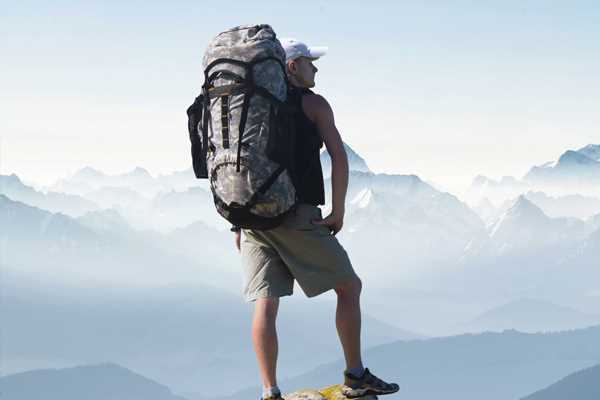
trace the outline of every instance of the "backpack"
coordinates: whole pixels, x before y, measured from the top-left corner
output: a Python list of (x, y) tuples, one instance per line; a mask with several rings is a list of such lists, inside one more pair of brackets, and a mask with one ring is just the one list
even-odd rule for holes
[(204, 55), (203, 63), (205, 79), (201, 93), (187, 111), (193, 168), (197, 178), (208, 178), (217, 212), (235, 226), (251, 229), (265, 230), (276, 227), (295, 206), (297, 199), (294, 183), (293, 161), (295, 137), (295, 127), (293, 117), (297, 109), (288, 99), (288, 85), (285, 67), (285, 53), (270, 25), (238, 26), (217, 35), (209, 45)]

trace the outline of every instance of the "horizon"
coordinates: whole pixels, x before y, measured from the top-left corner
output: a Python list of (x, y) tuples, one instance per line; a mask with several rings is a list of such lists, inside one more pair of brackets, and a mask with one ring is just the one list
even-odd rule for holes
[[(39, 188), (46, 189), (50, 186), (62, 180), (70, 179), (79, 172), (88, 168), (108, 176), (116, 176), (128, 174), (140, 169), (145, 171), (153, 178), (157, 178), (177, 173), (187, 172), (192, 170), (192, 165), (177, 169), (153, 171), (147, 167), (141, 164), (135, 165), (128, 169), (106, 171), (93, 165), (82, 165), (71, 170), (60, 176), (47, 176), (46, 180), (33, 179), (14, 171), (2, 171), (2, 164), (1, 151), (0, 153), (0, 175), (10, 176), (14, 174), (23, 182), (34, 187)], [(477, 174), (470, 178), (470, 180), (458, 183), (453, 181), (451, 183), (429, 179), (426, 177), (415, 174), (407, 173), (383, 172), (373, 171), (368, 162), (354, 147), (346, 143), (357, 155), (367, 162), (372, 173), (377, 174), (406, 175), (415, 175), (424, 182), (436, 186), (441, 185), (442, 189), (454, 193), (460, 194), (469, 189), (477, 178), (482, 177), (499, 182), (505, 178), (514, 178), (519, 181), (522, 181), (525, 175), (519, 176), (508, 175), (494, 176), (490, 176), (482, 174)], [(561, 154), (554, 159), (543, 163), (532, 165), (525, 171), (528, 172), (531, 168), (540, 166), (550, 162), (556, 162), (562, 154), (568, 151), (578, 151), (586, 147), (593, 146), (600, 146), (600, 144), (589, 143), (581, 147), (565, 149)]]

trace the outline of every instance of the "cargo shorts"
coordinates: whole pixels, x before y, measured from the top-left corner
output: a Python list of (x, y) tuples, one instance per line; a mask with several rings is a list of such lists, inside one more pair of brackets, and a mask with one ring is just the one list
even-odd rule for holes
[(293, 294), (294, 279), (308, 297), (314, 297), (336, 287), (341, 283), (357, 277), (346, 252), (327, 226), (313, 224), (312, 221), (322, 219), (321, 209), (311, 204), (299, 204), (295, 211), (290, 212), (279, 227), (264, 231), (243, 229), (243, 239), (241, 243), (241, 252), (244, 275), (244, 297), (248, 302), (267, 297), (281, 297)]

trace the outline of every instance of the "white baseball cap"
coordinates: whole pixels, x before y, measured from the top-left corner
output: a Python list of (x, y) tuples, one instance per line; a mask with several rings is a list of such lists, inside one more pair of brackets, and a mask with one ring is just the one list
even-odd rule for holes
[(306, 57), (315, 60), (326, 54), (328, 47), (309, 47), (304, 43), (295, 39), (291, 38), (282, 38), (280, 42), (286, 54), (286, 61), (292, 60), (296, 59), (300, 57)]

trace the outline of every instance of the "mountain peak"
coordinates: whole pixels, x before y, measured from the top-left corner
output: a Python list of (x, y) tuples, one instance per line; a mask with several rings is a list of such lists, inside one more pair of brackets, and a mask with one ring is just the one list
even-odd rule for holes
[[(349, 145), (344, 142), (344, 148), (346, 152), (350, 171), (371, 172), (365, 160), (352, 149)], [(321, 152), (320, 158), (324, 176), (326, 178), (331, 175), (331, 159), (326, 149)]]
[(531, 215), (546, 216), (543, 212), (539, 207), (529, 200), (527, 198), (525, 195), (520, 195), (514, 203), (512, 207), (507, 212), (513, 215)]
[(579, 153), (584, 155), (589, 158), (600, 162), (600, 144), (588, 144), (588, 145), (576, 151)]
[(513, 204), (499, 219), (494, 225), (490, 234), (493, 238), (501, 232), (507, 231), (511, 232), (521, 226), (532, 226), (536, 225), (538, 221), (546, 221), (548, 218), (541, 209), (523, 195), (520, 195)]
[(2, 190), (6, 188), (13, 188), (17, 187), (21, 188), (26, 186), (20, 179), (17, 175), (13, 173), (14, 174), (8, 175), (0, 175), (0, 190)]
[(587, 165), (591, 165), (599, 162), (578, 151), (568, 150), (560, 157), (558, 161), (557, 166), (572, 166)]
[(151, 177), (151, 174), (144, 168), (138, 166), (134, 168), (134, 169), (124, 175), (130, 176), (147, 177)]
[(83, 168), (82, 168), (75, 173), (73, 177), (74, 178), (91, 179), (96, 178), (100, 178), (106, 176), (103, 172), (93, 168), (94, 167), (87, 166)]

